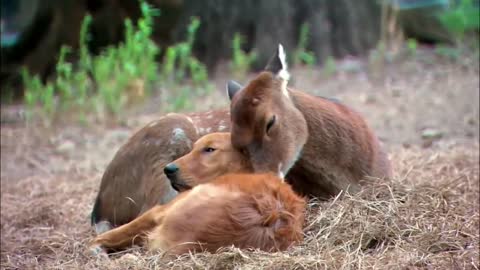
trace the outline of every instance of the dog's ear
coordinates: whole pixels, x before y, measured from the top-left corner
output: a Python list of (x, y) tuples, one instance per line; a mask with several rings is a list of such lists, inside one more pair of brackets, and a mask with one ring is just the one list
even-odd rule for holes
[(226, 88), (229, 99), (232, 100), (234, 96), (237, 92), (243, 88), (244, 87), (237, 82), (233, 80), (231, 80), (227, 82)]
[(288, 68), (286, 59), (286, 55), (283, 47), (282, 44), (279, 44), (277, 50), (266, 66), (265, 70), (270, 72), (274, 74), (276, 77), (285, 81), (289, 81), (290, 75), (288, 71)]

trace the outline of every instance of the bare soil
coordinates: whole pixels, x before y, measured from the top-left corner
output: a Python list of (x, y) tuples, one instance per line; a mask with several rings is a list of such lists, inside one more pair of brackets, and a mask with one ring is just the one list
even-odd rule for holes
[[(103, 171), (119, 147), (140, 127), (164, 114), (165, 110), (158, 109), (153, 113), (136, 113), (127, 118), (124, 125), (118, 126), (68, 124), (46, 130), (33, 123), (27, 124), (21, 121), (3, 121), (3, 114), (14, 114), (18, 107), (7, 106), (2, 107), (1, 149), (1, 269), (291, 269), (479, 269), (479, 83), (478, 59), (468, 59), (454, 63), (443, 61), (425, 53), (424, 58), (408, 59), (389, 64), (377, 70), (371, 70), (365, 60), (349, 59), (338, 62), (338, 74), (326, 77), (320, 68), (299, 68), (292, 70), (294, 87), (319, 95), (337, 98), (362, 113), (387, 147), (395, 169), (395, 179), (366, 186), (360, 194), (345, 194), (329, 201), (311, 201), (305, 231), (305, 242), (282, 253), (270, 253), (226, 247), (224, 252), (191, 254), (168, 260), (160, 253), (147, 252), (141, 248), (134, 248), (106, 258), (92, 257), (86, 249), (87, 243), (95, 235), (89, 224), (89, 216)], [(196, 100), (194, 110), (203, 110), (229, 105), (223, 86), (229, 75), (219, 72), (213, 81), (218, 90), (208, 96)], [(153, 100), (138, 111), (145, 112), (157, 107)], [(358, 67), (352, 72), (351, 65)]]

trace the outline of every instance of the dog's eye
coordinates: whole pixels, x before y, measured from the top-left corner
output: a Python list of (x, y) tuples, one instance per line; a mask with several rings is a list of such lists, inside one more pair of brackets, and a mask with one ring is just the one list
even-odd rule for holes
[(266, 132), (268, 133), (271, 128), (274, 124), (276, 120), (276, 116), (274, 114), (268, 122), (266, 126)]
[(217, 149), (215, 149), (211, 147), (205, 147), (203, 150), (203, 152), (210, 153), (215, 151)]

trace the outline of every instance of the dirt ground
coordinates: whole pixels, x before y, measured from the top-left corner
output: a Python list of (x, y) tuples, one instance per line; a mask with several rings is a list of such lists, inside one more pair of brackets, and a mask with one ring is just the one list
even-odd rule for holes
[[(390, 64), (376, 71), (368, 70), (366, 61), (349, 59), (337, 62), (339, 73), (333, 76), (325, 76), (320, 68), (299, 68), (292, 70), (294, 87), (319, 95), (337, 98), (362, 113), (387, 147), (395, 169), (395, 179), (368, 186), (359, 194), (342, 196), (325, 202), (311, 200), (306, 225), (304, 243), (285, 252), (273, 253), (228, 248), (217, 254), (203, 253), (168, 259), (161, 254), (148, 252), (139, 247), (114, 255), (110, 259), (93, 257), (86, 250), (86, 244), (95, 235), (89, 224), (89, 217), (104, 169), (120, 146), (139, 128), (166, 113), (159, 108), (156, 113), (133, 113), (122, 126), (91, 125), (87, 127), (75, 124), (66, 125), (46, 131), (33, 124), (16, 121), (1, 120), (1, 269), (291, 269), (479, 269), (479, 74), (478, 59), (449, 63), (426, 53), (424, 58), (410, 59)], [(212, 80), (218, 90), (208, 97), (197, 101), (196, 111), (229, 105), (223, 88), (228, 74), (220, 73)], [(19, 107), (3, 106), (2, 114), (14, 113)], [(158, 107), (153, 101), (144, 108)]]

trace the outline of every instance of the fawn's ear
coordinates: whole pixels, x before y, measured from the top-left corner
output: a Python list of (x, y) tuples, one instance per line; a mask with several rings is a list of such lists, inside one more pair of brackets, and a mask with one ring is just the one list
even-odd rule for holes
[(276, 52), (272, 58), (271, 58), (266, 67), (265, 70), (272, 72), (276, 77), (281, 79), (285, 81), (289, 81), (290, 75), (288, 71), (287, 61), (286, 60), (286, 55), (283, 46), (279, 44)]
[(233, 80), (231, 80), (227, 82), (226, 88), (229, 99), (232, 100), (234, 96), (237, 92), (243, 88), (244, 87), (237, 82)]
[(281, 90), (283, 94), (287, 97), (289, 97), (287, 86), (288, 80), (290, 79), (290, 75), (288, 71), (288, 68), (286, 60), (286, 55), (283, 47), (280, 43), (277, 50), (275, 54), (270, 60), (265, 69), (270, 72), (274, 74), (276, 78), (281, 80), (282, 81), (281, 86)]

